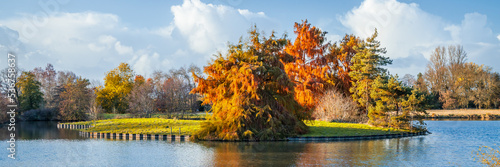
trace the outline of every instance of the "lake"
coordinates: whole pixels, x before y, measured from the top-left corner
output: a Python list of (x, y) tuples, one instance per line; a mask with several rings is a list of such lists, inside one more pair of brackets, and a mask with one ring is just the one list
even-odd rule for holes
[(1, 146), (0, 166), (143, 166), (219, 166), (223, 165), (238, 166), (309, 166), (313, 165), (326, 166), (477, 166), (481, 164), (475, 161), (472, 152), (484, 145), (497, 148), (500, 144), (500, 121), (426, 121), (431, 135), (394, 139), (386, 139), (363, 141), (322, 142), (196, 142), (140, 141), (116, 141), (100, 139), (87, 139), (80, 136), (78, 131), (56, 128), (56, 122), (23, 122), (17, 124), (16, 160), (8, 158), (7, 127), (3, 126), (0, 131)]

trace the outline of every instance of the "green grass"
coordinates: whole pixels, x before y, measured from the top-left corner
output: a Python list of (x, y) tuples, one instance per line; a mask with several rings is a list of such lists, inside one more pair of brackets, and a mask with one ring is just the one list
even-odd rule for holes
[[(194, 120), (177, 120), (173, 119), (153, 118), (126, 118), (124, 119), (112, 119), (95, 121), (95, 126), (82, 131), (90, 132), (111, 133), (119, 133), (142, 134), (151, 134), (166, 135), (170, 135), (171, 129), (172, 127), (172, 134), (177, 135), (179, 134), (179, 127), (182, 135), (190, 135), (194, 132), (200, 129), (200, 123), (204, 121)], [(71, 123), (69, 124), (88, 125), (93, 125), (94, 123), (91, 121), (82, 122)]]
[(108, 119), (123, 118), (130, 118), (130, 114), (114, 114), (108, 113), (104, 113), (100, 115), (102, 119)]
[[(123, 119), (111, 119), (95, 121), (95, 127), (84, 130), (82, 131), (90, 132), (113, 133), (149, 134), (169, 135), (171, 126), (174, 135), (179, 135), (179, 128), (181, 128), (181, 135), (190, 135), (201, 128), (200, 125), (205, 120), (181, 120), (158, 118), (125, 118)], [(318, 137), (323, 136), (327, 137), (346, 136), (361, 136), (370, 135), (393, 134), (408, 132), (407, 130), (400, 130), (389, 128), (374, 127), (369, 125), (352, 123), (340, 123), (320, 121), (311, 121), (305, 123), (310, 129), (310, 133), (300, 136), (303, 137)], [(71, 123), (69, 124), (85, 125), (94, 124), (91, 120), (86, 122), (79, 122)]]
[[(187, 112), (183, 114), (183, 117), (181, 113), (172, 113), (168, 115), (164, 113), (159, 113), (153, 114), (152, 113), (151, 118), (164, 118), (168, 119), (169, 117), (172, 118), (179, 118), (196, 119), (201, 119), (206, 118), (206, 116), (211, 114), (212, 113), (200, 112), (195, 113)], [(117, 114), (107, 113), (104, 113), (100, 114), (100, 119), (114, 119), (129, 118), (133, 118), (134, 116), (130, 114)]]
[(195, 119), (202, 119), (206, 118), (206, 116), (211, 114), (212, 113), (201, 112), (197, 113), (184, 113), (183, 117), (181, 113), (173, 113), (169, 115), (165, 114), (154, 114), (150, 117), (155, 118), (169, 118), (170, 115), (170, 118), (178, 118)]
[(309, 126), (309, 133), (300, 136), (303, 137), (318, 137), (323, 136), (327, 137), (350, 136), (361, 136), (374, 135), (391, 134), (395, 134), (409, 131), (405, 130), (399, 130), (391, 128), (386, 128), (376, 127), (364, 124), (350, 123), (341, 123), (321, 121), (313, 121), (307, 122), (306, 120), (306, 125)]

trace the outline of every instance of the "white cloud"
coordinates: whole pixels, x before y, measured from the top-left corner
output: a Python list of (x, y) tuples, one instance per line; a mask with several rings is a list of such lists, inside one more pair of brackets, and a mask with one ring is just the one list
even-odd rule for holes
[(133, 68), (136, 73), (145, 76), (147, 76), (157, 70), (161, 70), (170, 65), (170, 61), (168, 59), (164, 59), (162, 60), (159, 54), (155, 52), (151, 54), (147, 53), (148, 52), (144, 50), (140, 50), (137, 56), (136, 54), (133, 59), (129, 62)]
[[(243, 9), (237, 9), (222, 5), (205, 4), (197, 0), (187, 0), (181, 5), (172, 7), (173, 20), (159, 28), (142, 27), (128, 23), (122, 23), (118, 15), (91, 11), (78, 13), (52, 13), (43, 18), (30, 13), (0, 19), (0, 52), (16, 51), (20, 56), (19, 66), (27, 70), (46, 65), (48, 63), (53, 64), (57, 70), (69, 70), (88, 78), (101, 80), (105, 72), (114, 68), (121, 62), (128, 62), (138, 74), (148, 75), (155, 70), (166, 70), (194, 63), (199, 66), (205, 65), (216, 50), (224, 50), (228, 41), (233, 43), (237, 42), (240, 36), (246, 36), (246, 32), (253, 24), (257, 24), (260, 30), (270, 32), (273, 22), (262, 12), (254, 12)], [(0, 60), (0, 68), (6, 67), (4, 63)], [(36, 16), (40, 19), (37, 21), (31, 20)], [(17, 45), (12, 45), (13, 41)]]
[[(4, 24), (15, 31), (19, 32), (19, 38), (26, 47), (32, 52), (37, 50), (41, 53), (47, 53), (47, 55), (36, 54), (30, 57), (37, 56), (43, 60), (42, 56), (47, 58), (43, 65), (47, 63), (53, 63), (57, 66), (54, 62), (47, 62), (51, 59), (60, 62), (59, 67), (65, 68), (80, 67), (93, 67), (106, 53), (102, 43), (108, 40), (117, 40), (112, 38), (107, 39), (103, 38), (97, 38), (103, 34), (113, 32), (118, 24), (118, 18), (116, 15), (91, 12), (85, 12), (83, 13), (60, 13), (45, 18), (44, 24), (36, 24), (23, 18), (13, 18), (6, 20), (0, 20), (0, 23)], [(27, 60), (19, 62), (28, 69), (37, 64)]]
[[(26, 53), (17, 52), (19, 55), (18, 66), (24, 69), (28, 70), (51, 63), (59, 70), (70, 70), (85, 77), (92, 78), (102, 78), (104, 72), (114, 68), (117, 63), (126, 61), (132, 58), (134, 50), (132, 46), (124, 46), (122, 40), (134, 42), (133, 38), (127, 37), (123, 34), (130, 34), (130, 31), (136, 30), (129, 30), (120, 23), (118, 16), (111, 14), (92, 12), (84, 12), (82, 13), (57, 13), (45, 18), (43, 24), (28, 21), (33, 15), (26, 14), (22, 16), (9, 18), (4, 20), (0, 20), (0, 24), (4, 25), (10, 29), (16, 34), (19, 34), (18, 39), (20, 42), (19, 48), (25, 47)], [(3, 53), (8, 51), (1, 50)], [(0, 41), (0, 45), (4, 43)], [(27, 29), (26, 27), (32, 27)]]
[(88, 44), (89, 49), (93, 51), (98, 52), (102, 51), (106, 48), (105, 47), (99, 46), (94, 43), (89, 43), (91, 44)]
[(170, 25), (168, 26), (154, 30), (151, 32), (154, 34), (161, 36), (165, 38), (171, 38), (172, 33), (175, 27), (174, 25)]
[(352, 30), (355, 34), (364, 38), (372, 35), (375, 28), (377, 28), (379, 35), (378, 39), (381, 41), (382, 46), (386, 47), (388, 51), (387, 55), (392, 58), (404, 58), (409, 56), (414, 53), (417, 54), (422, 53), (440, 44), (446, 43), (449, 38), (448, 33), (442, 28), (447, 25), (438, 17), (421, 10), (416, 3), (409, 4), (397, 2), (396, 0), (365, 0), (359, 7), (354, 9), (341, 18), (342, 24)]
[(498, 35), (497, 38), (500, 42), (500, 35)]
[(235, 42), (242, 36), (246, 35), (246, 31), (254, 24), (267, 26), (269, 20), (263, 12), (255, 13), (247, 10), (237, 9), (222, 5), (205, 4), (197, 0), (184, 0), (183, 4), (179, 6), (172, 6), (171, 10), (174, 15), (174, 24), (177, 30), (186, 38), (190, 48), (198, 53), (202, 53), (210, 55), (215, 53), (218, 48), (220, 50), (225, 47), (228, 41)]
[[(6, 53), (9, 52), (20, 52), (22, 47), (21, 45), (21, 41), (19, 41), (19, 33), (16, 31), (4, 26), (0, 25), (0, 49), (1, 51)], [(3, 61), (1, 60), (0, 60), (1, 63)]]
[(128, 46), (121, 45), (121, 42), (119, 41), (115, 43), (115, 50), (121, 55), (128, 54), (132, 54), (133, 52), (133, 48)]
[(488, 45), (495, 41), (492, 30), (487, 25), (487, 16), (477, 13), (469, 13), (464, 15), (464, 18), (460, 24), (451, 24), (438, 16), (433, 15), (424, 11), (415, 3), (402, 3), (395, 0), (365, 0), (360, 6), (355, 8), (339, 18), (342, 24), (349, 29), (355, 34), (364, 38), (370, 36), (376, 27), (379, 33), (378, 39), (383, 47), (387, 48), (387, 56), (398, 61), (408, 63), (403, 65), (394, 65), (388, 68), (396, 69), (393, 73), (405, 72), (420, 69), (419, 71), (414, 71), (413, 74), (424, 71), (426, 63), (423, 59), (417, 59), (420, 61), (405, 61), (408, 60), (417, 60), (413, 57), (418, 57), (423, 56), (428, 59), (436, 46), (445, 46), (459, 44), (463, 45), (465, 50), (469, 53), (469, 60), (481, 64), (483, 63), (498, 69), (500, 65), (484, 61), (486, 55), (494, 55), (496, 46), (496, 50), (500, 49), (498, 45)]
[(107, 45), (109, 47), (115, 43), (116, 42), (116, 38), (112, 37), (114, 36), (108, 35), (100, 35), (98, 39), (99, 43)]

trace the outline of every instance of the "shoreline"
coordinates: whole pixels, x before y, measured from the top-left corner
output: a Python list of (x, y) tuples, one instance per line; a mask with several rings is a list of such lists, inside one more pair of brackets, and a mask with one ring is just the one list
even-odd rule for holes
[(454, 110), (427, 110), (428, 115), (425, 115), (425, 119), (446, 119), (451, 118), (470, 119), (479, 119), (483, 120), (494, 119), (499, 119), (500, 117), (500, 109), (458, 109)]
[[(142, 130), (143, 129), (157, 129), (166, 124), (151, 124), (141, 129), (128, 129), (129, 127), (133, 127), (137, 124), (144, 124), (144, 122), (159, 121), (154, 119), (137, 119), (127, 120), (117, 119), (115, 120), (104, 120), (94, 126), (88, 122), (57, 123), (57, 128), (72, 129), (79, 130), (81, 136), (99, 139), (124, 140), (157, 140), (180, 141), (189, 141), (192, 133), (193, 133), (195, 128), (191, 129), (191, 131), (184, 131), (182, 133), (171, 132), (172, 128), (164, 129), (160, 131), (151, 131), (147, 132)], [(411, 132), (408, 130), (375, 127), (364, 124), (346, 123), (339, 123), (319, 121), (309, 122), (310, 132), (306, 134), (292, 137), (287, 137), (283, 139), (271, 140), (269, 141), (338, 141), (361, 140), (369, 140), (408, 137), (426, 135), (427, 131)], [(178, 122), (168, 122), (172, 120), (163, 120), (176, 128), (174, 129), (181, 128), (185, 129), (185, 124), (178, 124)], [(269, 140), (240, 140), (243, 142), (252, 142), (267, 141)], [(207, 141), (240, 142), (241, 141), (218, 140), (205, 140)], [(113, 126), (114, 123), (122, 127)], [(164, 131), (170, 129), (170, 133)], [(130, 121), (134, 122), (135, 124), (130, 123)]]
[(343, 141), (364, 140), (369, 140), (382, 139), (401, 138), (408, 137), (421, 136), (429, 134), (433, 134), (427, 131), (422, 131), (420, 132), (411, 132), (395, 134), (374, 135), (351, 136), (341, 136), (329, 137), (325, 136), (313, 137), (291, 137), (287, 138), (289, 142), (290, 141)]

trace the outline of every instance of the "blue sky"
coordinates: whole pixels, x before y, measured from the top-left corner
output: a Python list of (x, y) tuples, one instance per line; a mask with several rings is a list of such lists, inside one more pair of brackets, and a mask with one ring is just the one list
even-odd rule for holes
[[(121, 62), (129, 63), (137, 74), (148, 76), (155, 70), (166, 71), (170, 69), (193, 64), (204, 66), (217, 51), (224, 51), (227, 42), (236, 43), (241, 36), (245, 36), (252, 24), (257, 24), (258, 28), (268, 34), (274, 29), (278, 34), (286, 33), (293, 39), (293, 24), (305, 19), (328, 33), (328, 40), (336, 41), (346, 34), (354, 34), (365, 38), (372, 33), (374, 27), (379, 30), (379, 40), (388, 51), (386, 55), (395, 61), (388, 67), (391, 73), (402, 76), (408, 73), (414, 75), (425, 70), (428, 58), (435, 47), (459, 44), (463, 45), (469, 57), (469, 61), (490, 66), (495, 72), (500, 72), (500, 15), (498, 11), (499, 1), (427, 0), (404, 0), (300, 1), (296, 0), (286, 1), (203, 0), (151, 1), (107, 1), (43, 0), (37, 1), (19, 0), (3, 4), (0, 11), (0, 54), (15, 53), (18, 57), (18, 67), (28, 70), (51, 63), (58, 70), (69, 70), (86, 78), (102, 80), (104, 73), (114, 68)], [(0, 68), (6, 68), (6, 59), (0, 59)]]

